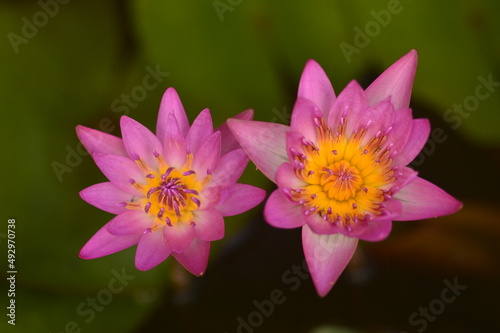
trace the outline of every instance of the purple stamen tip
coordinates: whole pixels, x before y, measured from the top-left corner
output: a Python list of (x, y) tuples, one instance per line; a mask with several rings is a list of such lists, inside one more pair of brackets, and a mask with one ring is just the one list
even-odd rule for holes
[(122, 207), (126, 207), (127, 205), (127, 203), (125, 202), (122, 202), (118, 203), (118, 206)]
[(195, 197), (191, 197), (191, 199), (199, 208), (201, 205), (201, 203), (199, 199)]
[(173, 226), (172, 222), (171, 222), (170, 218), (166, 217), (165, 222), (166, 220), (166, 224), (171, 227)]
[(197, 224), (193, 221), (191, 221), (190, 225), (192, 226), (190, 227), (195, 227), (196, 225)]
[(188, 176), (196, 173), (195, 172), (194, 170), (189, 170), (187, 171), (182, 173), (184, 177), (185, 176)]
[(133, 160), (140, 160), (140, 158), (138, 154), (134, 152), (132, 152), (131, 151), (130, 156)]
[(161, 155), (155, 150), (152, 151), (152, 152), (155, 157), (156, 158), (157, 158)]
[(152, 202), (148, 202), (145, 206), (144, 209), (147, 214), (149, 210), (150, 209), (152, 204), (150, 203)]
[(146, 177), (146, 178), (153, 179), (154, 177), (154, 175), (150, 173), (151, 174), (147, 174)]

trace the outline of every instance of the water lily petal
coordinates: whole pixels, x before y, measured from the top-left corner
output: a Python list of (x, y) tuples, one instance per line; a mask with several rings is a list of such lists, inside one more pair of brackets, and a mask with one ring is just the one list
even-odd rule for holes
[(413, 122), (412, 114), (412, 110), (408, 108), (404, 108), (394, 112), (394, 120), (391, 129), (387, 135), (387, 141), (385, 142), (385, 146), (392, 146), (390, 151), (398, 155), (406, 144), (410, 136)]
[(85, 127), (85, 126), (78, 125), (76, 128), (76, 132), (78, 137), (84, 146), (91, 155), (95, 153), (111, 154), (123, 156), (128, 156), (122, 139), (117, 137), (100, 131)]
[(196, 224), (194, 228), (195, 236), (201, 240), (206, 241), (214, 241), (222, 239), (224, 236), (224, 222), (223, 215), (216, 209), (211, 209), (209, 210), (199, 210), (195, 212), (195, 222)]
[(330, 81), (323, 69), (315, 60), (309, 60), (306, 64), (301, 77), (298, 90), (298, 98), (305, 98), (311, 101), (318, 106), (325, 118), (326, 119), (331, 108), (335, 100), (335, 93)]
[(175, 253), (182, 252), (190, 245), (194, 238), (195, 234), (194, 226), (180, 222), (175, 225), (163, 227), (163, 232), (165, 241), (169, 248)]
[(96, 164), (106, 177), (117, 187), (121, 190), (136, 196), (142, 196), (142, 193), (133, 187), (131, 183), (140, 181), (145, 177), (136, 164), (128, 158), (122, 156), (97, 153), (93, 155)]
[(83, 247), (79, 253), (79, 257), (83, 259), (93, 259), (112, 254), (130, 247), (137, 244), (142, 235), (126, 236), (117, 236), (113, 235), (107, 231), (109, 222), (98, 231), (91, 238)]
[(322, 113), (316, 104), (307, 99), (302, 98), (298, 98), (294, 106), (292, 113), (290, 126), (291, 130), (302, 134), (306, 139), (311, 140), (316, 143), (317, 140), (316, 135), (317, 123), (318, 119), (322, 117)]
[[(217, 127), (215, 131), (221, 131), (221, 155), (224, 155), (233, 150), (240, 148), (240, 145), (229, 128), (226, 121), (218, 127)], [(254, 112), (251, 108), (240, 113), (233, 117), (228, 119), (252, 120), (254, 115)]]
[(290, 162), (284, 162), (278, 169), (276, 176), (276, 182), (279, 188), (301, 188), (307, 184), (302, 180), (298, 178), (293, 167)]
[(112, 219), (108, 224), (107, 230), (110, 233), (117, 236), (123, 236), (142, 235), (146, 229), (150, 227), (153, 223), (153, 217), (148, 215), (142, 210), (128, 210)]
[(302, 207), (288, 199), (282, 190), (278, 189), (271, 194), (266, 203), (264, 210), (264, 216), (267, 222), (271, 225), (279, 228), (290, 229), (302, 226), (306, 223), (306, 221), (302, 212)]
[(462, 205), (463, 204), (434, 184), (419, 177), (418, 177), (403, 188), (392, 197), (402, 202), (402, 213), (396, 220), (402, 221), (409, 220), (417, 220), (431, 218), (451, 214), (461, 209)]
[(213, 129), (212, 118), (209, 109), (203, 109), (194, 121), (187, 135), (186, 140), (186, 144), (191, 152), (195, 155), (202, 143), (213, 133)]
[(170, 87), (166, 91), (163, 96), (161, 101), (160, 108), (157, 121), (156, 133), (161, 142), (165, 141), (165, 133), (168, 125), (171, 120), (169, 119), (172, 112), (177, 120), (179, 131), (182, 137), (186, 137), (189, 130), (189, 124), (188, 119), (181, 101), (175, 89)]
[(163, 145), (165, 154), (164, 158), (168, 165), (177, 168), (181, 168), (184, 164), (186, 160), (187, 150), (185, 140), (180, 128), (175, 113), (170, 113), (167, 118), (168, 120), (164, 130), (164, 140)]
[(171, 251), (167, 245), (164, 238), (163, 234), (161, 230), (154, 232), (147, 232), (143, 234), (138, 244), (135, 259), (135, 264), (136, 268), (142, 271), (145, 271), (153, 268), (165, 260), (170, 255)]
[(402, 148), (400, 153), (394, 158), (393, 165), (406, 165), (410, 163), (419, 153), (422, 149), (427, 141), (430, 133), (430, 124), (428, 119), (414, 119), (412, 123), (411, 131), (408, 139), (406, 145)]
[(277, 169), (282, 163), (288, 161), (286, 150), (285, 136), (290, 127), (280, 124), (255, 121), (249, 121), (230, 119), (227, 122), (229, 127), (244, 150), (253, 162), (260, 170), (264, 175), (274, 182)]
[(326, 221), (321, 217), (317, 214), (311, 214), (305, 217), (306, 221), (306, 222), (309, 227), (314, 233), (319, 234), (326, 234), (324, 235), (339, 233), (337, 232), (341, 232), (340, 228), (336, 225), (332, 223), (330, 223)]
[(121, 204), (124, 202), (130, 202), (134, 200), (134, 196), (117, 188), (115, 185), (110, 182), (105, 182), (103, 183), (99, 183), (86, 188), (79, 193), (80, 197), (88, 203), (100, 209), (113, 214), (119, 214), (128, 210)]
[(365, 110), (359, 117), (356, 125), (355, 126), (355, 131), (359, 131), (363, 127), (366, 131), (363, 143), (365, 143), (375, 137), (378, 132), (384, 133), (388, 127), (392, 126), (394, 119), (394, 108), (389, 98), (388, 98), (380, 102)]
[(365, 91), (367, 97), (371, 106), (385, 99), (390, 96), (395, 109), (407, 108), (409, 105), (417, 64), (418, 58), (417, 50), (412, 50), (401, 58), (382, 73)]
[(241, 176), (245, 169), (248, 163), (249, 159), (248, 157), (242, 149), (235, 149), (226, 154), (222, 156), (215, 171), (213, 172), (211, 184), (215, 184), (221, 186), (226, 186), (231, 185), (236, 183)]
[(307, 225), (302, 228), (302, 235), (303, 247), (307, 264), (313, 281), (319, 296), (324, 297), (331, 289), (351, 259), (355, 251), (358, 242), (358, 238), (347, 237), (341, 234), (321, 235), (314, 233)]
[(220, 158), (221, 135), (220, 132), (215, 132), (208, 138), (205, 141), (200, 147), (198, 151), (194, 156), (192, 169), (199, 175), (197, 176), (203, 178), (208, 174), (213, 172), (217, 168)]
[(193, 274), (197, 276), (203, 275), (207, 267), (210, 248), (210, 242), (205, 241), (195, 238), (191, 245), (186, 250), (181, 253), (173, 253), (173, 256), (189, 271)]
[(120, 120), (120, 125), (124, 144), (127, 152), (131, 159), (134, 160), (139, 156), (150, 167), (154, 169), (158, 169), (158, 165), (155, 153), (163, 155), (163, 149), (162, 145), (156, 136), (148, 129), (143, 125), (133, 119), (123, 115)]
[(356, 228), (348, 235), (345, 236), (353, 237), (367, 241), (380, 241), (386, 239), (390, 233), (392, 228), (392, 219), (382, 220), (372, 221), (365, 224), (360, 228)]
[(220, 202), (215, 208), (224, 216), (232, 216), (240, 214), (248, 210), (253, 208), (262, 202), (266, 196), (266, 192), (262, 189), (250, 185), (237, 183), (224, 188), (221, 192), (221, 198)]
[(328, 117), (327, 122), (331, 129), (335, 132), (339, 125), (342, 117), (347, 117), (346, 133), (349, 138), (357, 123), (359, 118), (370, 106), (365, 96), (364, 90), (359, 84), (359, 83), (353, 80), (343, 89), (336, 100)]

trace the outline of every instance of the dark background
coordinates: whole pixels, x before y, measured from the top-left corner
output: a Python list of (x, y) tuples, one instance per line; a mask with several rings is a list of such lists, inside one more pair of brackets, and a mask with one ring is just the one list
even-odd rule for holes
[[(0, 231), (1, 285), (2, 332), (295, 332), (321, 333), (360, 332), (495, 332), (498, 325), (500, 225), (499, 193), (500, 93), (500, 23), (497, 18), (500, 8), (497, 1), (360, 1), (264, 1), (260, 0), (180, 1), (141, 0), (131, 1), (4, 1), (0, 2), (0, 98), (2, 117), (0, 133), (2, 155), (0, 201), (3, 222)], [(205, 107), (210, 108), (216, 125), (247, 108), (254, 108), (256, 120), (288, 123), (303, 66), (308, 59), (316, 59), (328, 73), (337, 94), (353, 78), (365, 86), (396, 60), (415, 47), (420, 55), (411, 106), (415, 116), (429, 118), (436, 133), (412, 165), (425, 177), (464, 202), (464, 209), (452, 216), (417, 222), (395, 222), (389, 239), (376, 243), (360, 242), (356, 255), (332, 291), (323, 300), (317, 296), (303, 264), (300, 230), (274, 230), (262, 220), (262, 205), (243, 215), (226, 219), (226, 238), (212, 244), (209, 268), (203, 278), (194, 278), (170, 259), (146, 273), (136, 270), (133, 263), (135, 247), (110, 256), (85, 262), (76, 255), (84, 243), (113, 216), (87, 204), (77, 196), (81, 189), (106, 179), (78, 143), (74, 128), (78, 124), (119, 134), (118, 119), (125, 113), (154, 130), (160, 98), (168, 86), (176, 87), (191, 121)], [(7, 219), (16, 219), (16, 326), (7, 325)], [(241, 181), (271, 190), (274, 186), (250, 165)], [(156, 82), (143, 80), (154, 70), (161, 72)], [(455, 283), (465, 287), (453, 294), (444, 290)], [(114, 275), (124, 275), (128, 278), (119, 284)]]

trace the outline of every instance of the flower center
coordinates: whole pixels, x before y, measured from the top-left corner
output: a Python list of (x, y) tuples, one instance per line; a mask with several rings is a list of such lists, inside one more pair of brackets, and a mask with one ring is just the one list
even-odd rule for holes
[(369, 221), (375, 217), (384, 214), (384, 201), (390, 197), (390, 185), (395, 181), (390, 146), (383, 146), (387, 138), (386, 133), (378, 132), (372, 137), (368, 137), (368, 127), (361, 127), (348, 138), (345, 133), (346, 118), (343, 117), (336, 134), (328, 127), (323, 118), (315, 118), (317, 143), (302, 137), (302, 153), (292, 148), (291, 153), (294, 159), (293, 164), (296, 176), (307, 184), (299, 188), (284, 188), (285, 192), (290, 198), (303, 206), (304, 215), (318, 214), (324, 221), (335, 224), (339, 224), (349, 229), (352, 222)]
[(357, 191), (359, 191), (361, 179), (359, 175), (359, 171), (347, 161), (343, 160), (328, 167), (323, 167), (321, 171), (322, 174), (320, 184), (323, 188), (323, 191), (327, 194), (330, 199), (334, 199), (339, 201), (343, 201), (355, 197)]
[(193, 211), (198, 210), (201, 204), (200, 197), (200, 193), (203, 189), (211, 180), (211, 169), (207, 170), (207, 175), (201, 180), (198, 179), (198, 175), (191, 169), (192, 159), (192, 154), (187, 154), (186, 161), (183, 167), (178, 169), (167, 165), (163, 158), (159, 154), (155, 154), (156, 159), (159, 167), (156, 171), (150, 167), (141, 158), (136, 158), (136, 163), (144, 173), (144, 182), (140, 183), (130, 179), (131, 184), (137, 189), (145, 195), (136, 202), (125, 203), (129, 209), (142, 209), (149, 215), (153, 217), (154, 222), (151, 229), (153, 231), (166, 225), (172, 226), (178, 223), (184, 223), (193, 225)]

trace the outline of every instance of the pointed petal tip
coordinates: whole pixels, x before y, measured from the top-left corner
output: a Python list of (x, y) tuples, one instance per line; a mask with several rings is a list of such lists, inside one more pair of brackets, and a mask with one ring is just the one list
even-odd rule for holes
[(365, 91), (370, 104), (373, 105), (389, 96), (393, 96), (392, 101), (396, 110), (409, 107), (411, 95), (418, 59), (418, 53), (414, 48), (394, 63), (381, 74)]
[(358, 239), (345, 236), (339, 233), (327, 235), (320, 235), (313, 232), (307, 225), (302, 228), (302, 234), (303, 248), (307, 264), (315, 287), (320, 297), (324, 297), (329, 292), (340, 276), (351, 259), (357, 246)]

